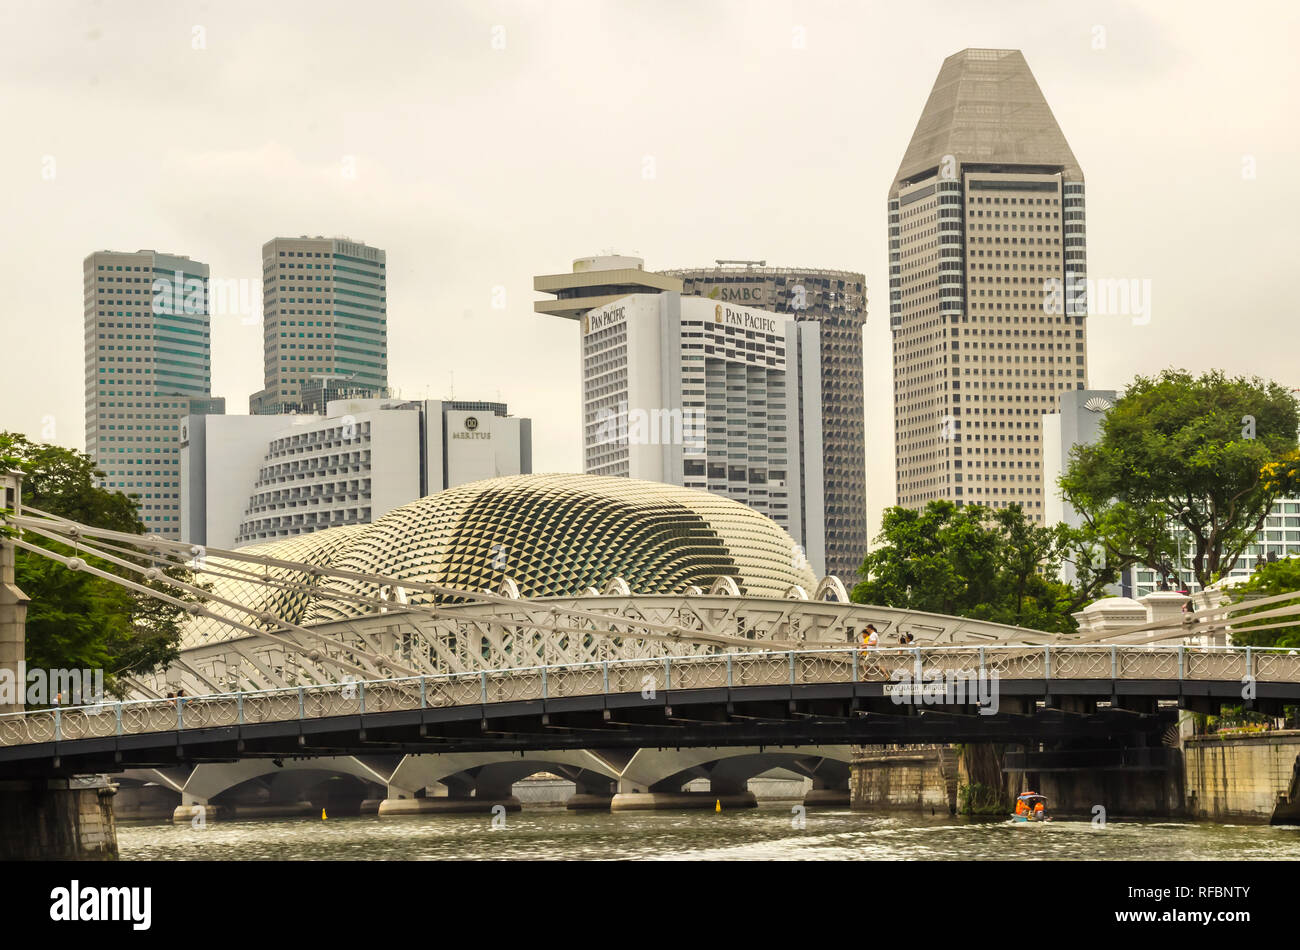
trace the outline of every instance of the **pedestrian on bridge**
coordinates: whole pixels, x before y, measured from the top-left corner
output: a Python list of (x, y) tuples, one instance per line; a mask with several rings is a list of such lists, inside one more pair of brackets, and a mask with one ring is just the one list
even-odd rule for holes
[(873, 655), (868, 661), (866, 672), (868, 676), (878, 675), (883, 677), (885, 672), (876, 653), (879, 648), (879, 635), (874, 624), (868, 624), (863, 633), (863, 652), (870, 651)]

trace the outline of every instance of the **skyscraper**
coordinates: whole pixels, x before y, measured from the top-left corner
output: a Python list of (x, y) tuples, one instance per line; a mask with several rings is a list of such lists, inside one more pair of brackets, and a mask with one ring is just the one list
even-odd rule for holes
[(1083, 175), (1020, 51), (967, 49), (945, 59), (889, 192), (890, 318), (894, 352), (895, 430), (898, 504), (917, 509), (938, 498), (999, 508), (1018, 502), (1033, 520), (1043, 521), (1046, 498), (1043, 475), (1041, 416), (1054, 410), (1061, 392), (1086, 388), (1084, 301), (1070, 292), (1086, 279)]
[[(825, 571), (852, 583), (867, 553), (863, 355), (863, 329), (866, 317), (865, 277), (859, 273), (811, 268), (767, 267), (765, 262), (719, 262), (716, 267), (667, 270), (661, 273), (683, 280), (682, 295), (707, 297), (716, 301), (771, 310), (801, 323), (816, 323), (816, 333), (801, 332), (804, 349), (801, 359), (813, 361), (795, 368), (797, 378), (817, 381), (817, 420), (797, 418), (794, 422), (805, 436), (816, 431), (817, 445), (795, 445), (796, 460), (801, 464), (805, 498), (820, 498), (821, 511), (804, 510), (801, 522), (825, 542)], [(801, 402), (801, 412), (810, 410), (812, 399)]]
[(186, 257), (143, 250), (134, 252), (95, 251), (83, 261), (86, 452), (104, 473), (103, 487), (138, 496), (141, 519), (149, 532), (173, 539), (181, 537), (179, 430), (183, 416), (224, 412), (224, 400), (211, 398), (209, 272), (208, 266)]
[(323, 412), (329, 399), (387, 395), (386, 252), (345, 238), (305, 237), (276, 238), (263, 245), (264, 389), (250, 396), (250, 413)]

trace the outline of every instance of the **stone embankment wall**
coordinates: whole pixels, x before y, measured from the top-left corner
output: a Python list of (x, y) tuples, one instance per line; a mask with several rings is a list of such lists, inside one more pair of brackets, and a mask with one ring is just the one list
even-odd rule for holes
[[(1186, 806), (1190, 817), (1217, 820), (1270, 821), (1277, 809), (1280, 815), (1292, 812), (1300, 791), (1296, 786), (1297, 764), (1300, 757), (1300, 730), (1288, 730), (1240, 737), (1192, 736), (1184, 739), (1184, 757), (1186, 781)], [(1286, 797), (1286, 803), (1278, 810), (1279, 796)]]

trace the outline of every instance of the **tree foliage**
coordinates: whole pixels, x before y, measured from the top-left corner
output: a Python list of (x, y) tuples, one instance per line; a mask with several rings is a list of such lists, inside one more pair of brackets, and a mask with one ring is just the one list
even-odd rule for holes
[[(1232, 601), (1236, 603), (1300, 590), (1300, 558), (1290, 558), (1260, 565), (1247, 582), (1232, 588)], [(1251, 631), (1248, 625), (1243, 625), (1242, 618), (1257, 611), (1248, 611), (1247, 614), (1237, 615), (1239, 619), (1233, 623), (1232, 640), (1235, 645), (1252, 646), (1300, 647), (1300, 625), (1289, 625), (1266, 630)], [(1268, 611), (1300, 602), (1299, 598), (1259, 607), (1259, 611)], [(1269, 626), (1284, 622), (1276, 618), (1265, 618), (1254, 623), (1259, 626)]]
[[(130, 590), (86, 571), (75, 572), (41, 555), (20, 549), (16, 553), (16, 582), (31, 600), (27, 616), (26, 657), (30, 668), (61, 669), (104, 669), (106, 690), (121, 692), (120, 676), (148, 672), (173, 661), (178, 655), (184, 609)], [(34, 443), (21, 434), (0, 432), (0, 467), (24, 471), (23, 506), (122, 533), (143, 534), (135, 499), (96, 486), (96, 480), (102, 476), (88, 456), (58, 446)], [(176, 591), (161, 580), (145, 582), (137, 573), (27, 531), (22, 539), (66, 556), (76, 554), (95, 567), (174, 595)], [(172, 567), (164, 572), (169, 577), (193, 582), (188, 570)], [(127, 559), (144, 565), (148, 556), (137, 550)]]
[[(1195, 378), (1185, 371), (1169, 369), (1154, 378), (1137, 377), (1102, 421), (1100, 438), (1093, 444), (1074, 448), (1067, 473), (1059, 481), (1064, 495), (1103, 544), (1108, 560), (1119, 568), (1138, 562), (1164, 575), (1178, 559), (1190, 564), (1199, 584), (1206, 587), (1230, 572), (1245, 549), (1253, 543), (1276, 498), (1300, 487), (1300, 453), (1296, 453), (1300, 415), (1293, 395), (1280, 385), (1255, 378), (1229, 378), (1216, 370)], [(1180, 559), (1178, 527), (1186, 531)]]
[[(978, 505), (959, 507), (948, 501), (931, 501), (922, 512), (897, 506), (886, 510), (875, 547), (866, 557), (861, 572), (865, 578), (850, 593), (853, 601), (992, 621), (1054, 632), (1069, 632), (1077, 628), (1071, 614), (1100, 595), (1103, 588), (1117, 579), (1116, 571), (1091, 554), (1089, 534), (1063, 525), (1050, 527), (1032, 524), (1018, 505), (995, 510)], [(1069, 585), (1059, 578), (1065, 563), (1074, 565), (1078, 581)]]

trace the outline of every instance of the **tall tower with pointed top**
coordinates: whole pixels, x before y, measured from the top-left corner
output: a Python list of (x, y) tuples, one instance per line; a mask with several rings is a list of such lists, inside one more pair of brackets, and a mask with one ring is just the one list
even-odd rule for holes
[(945, 59), (888, 194), (890, 320), (893, 343), (897, 504), (916, 509), (937, 498), (1001, 509), (1018, 502), (1032, 521), (1042, 522), (1049, 486), (1044, 486), (1041, 416), (1052, 411), (1061, 392), (1087, 387), (1084, 286), (1086, 263), (1083, 174), (1020, 50), (966, 49)]

